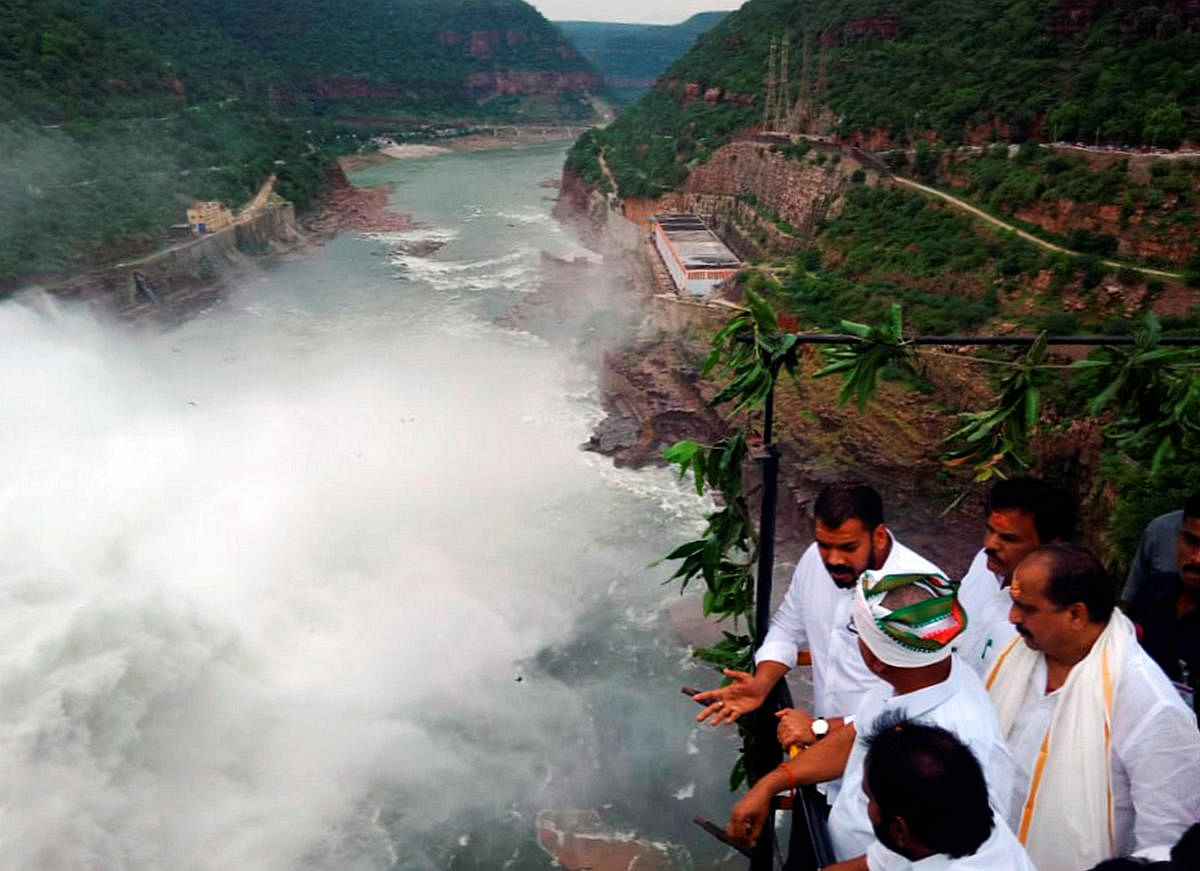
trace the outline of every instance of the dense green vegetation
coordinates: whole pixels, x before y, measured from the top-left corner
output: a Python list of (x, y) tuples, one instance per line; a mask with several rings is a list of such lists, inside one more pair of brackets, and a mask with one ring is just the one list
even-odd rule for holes
[[(761, 122), (770, 40), (790, 35), (788, 105), (799, 96), (803, 69), (802, 35), (810, 31), (810, 82), (815, 89), (822, 65), (828, 77), (824, 98), (838, 119), (836, 132), (878, 131), (899, 142), (911, 142), (920, 131), (933, 130), (951, 146), (995, 129), (1001, 138), (1020, 142), (1032, 136), (1163, 146), (1200, 138), (1200, 22), (1130, 0), (1088, 5), (1076, 30), (1052, 0), (990, 0), (978, 4), (963, 0), (844, 0), (835, 4), (816, 4), (803, 0), (751, 0), (698, 39), (694, 48), (674, 63), (656, 90), (612, 125), (603, 142), (610, 164), (624, 163), (637, 169), (618, 177), (622, 192), (639, 193), (669, 185), (675, 172), (654, 148), (654, 137), (673, 136), (699, 147), (678, 149), (675, 160), (683, 164), (701, 157), (731, 129)], [(754, 107), (730, 100), (705, 112), (701, 101), (685, 102), (685, 83), (758, 98)]]
[(628, 104), (642, 96), (648, 88), (670, 65), (690, 48), (698, 36), (714, 27), (724, 16), (725, 12), (707, 12), (697, 14), (677, 25), (652, 25), (575, 21), (555, 22), (582, 55), (594, 65), (604, 78), (609, 91), (620, 104)]
[[(1103, 266), (1098, 256), (1075, 258), (1040, 248), (1010, 233), (998, 233), (968, 215), (904, 188), (856, 185), (850, 189), (843, 212), (818, 227), (809, 247), (787, 261), (785, 266), (750, 272), (748, 285), (809, 325), (832, 330), (844, 319), (872, 321), (883, 318), (893, 303), (903, 304), (908, 328), (922, 334), (969, 334), (1001, 319), (1033, 332), (1127, 334), (1137, 328), (1137, 321), (1099, 303), (1080, 312), (1064, 313), (1061, 302), (1065, 291), (1088, 300), (1102, 281), (1136, 285), (1147, 281), (1140, 273)], [(1167, 332), (1194, 332), (1200, 321), (1200, 309), (1165, 321)], [(1029, 290), (1040, 277), (1042, 291)], [(1018, 307), (1005, 303), (1010, 300), (1022, 300)]]
[[(1155, 210), (1153, 219), (1159, 229), (1167, 230), (1173, 226), (1192, 227), (1196, 220), (1196, 208), (1200, 203), (1200, 158), (1158, 159), (1143, 172), (1131, 171), (1128, 159), (1117, 160), (1102, 168), (1093, 168), (1084, 158), (1027, 143), (1011, 158), (1008, 148), (1002, 146), (979, 153), (952, 156), (949, 172), (966, 175), (966, 193), (994, 210), (1010, 213), (1040, 201), (1068, 200), (1081, 203), (1121, 203), (1123, 221), (1139, 209)], [(1080, 231), (1076, 238), (1066, 240), (1073, 249), (1110, 256), (1117, 246), (1115, 237), (1089, 238), (1087, 231)]]
[(818, 246), (796, 257), (785, 280), (778, 284), (773, 296), (805, 322), (825, 328), (835, 327), (842, 319), (871, 320), (882, 318), (893, 303), (902, 302), (910, 328), (921, 334), (947, 334), (969, 332), (999, 312), (998, 294), (1035, 273), (1044, 263), (1036, 247), (1015, 237), (1001, 238), (979, 230), (971, 218), (935, 205), (924, 197), (900, 189), (857, 186), (851, 190), (844, 212), (818, 231)]
[(0, 150), (6, 158), (0, 171), (0, 279), (89, 266), (92, 255), (150, 249), (166, 241), (169, 226), (183, 221), (188, 204), (194, 199), (219, 199), (236, 206), (245, 202), (272, 171), (278, 174), (276, 191), (302, 209), (310, 203), (325, 179), (330, 150), (337, 142), (327, 126), (307, 129), (270, 115), (261, 104), (239, 103), (168, 114), (158, 119), (124, 119), (69, 123), (62, 128), (42, 129), (16, 124), (0, 124)]
[[(248, 199), (272, 171), (278, 175), (276, 191), (303, 210), (319, 192), (332, 154), (358, 146), (360, 133), (336, 125), (339, 112), (351, 112), (502, 119), (580, 117), (591, 113), (577, 92), (524, 97), (520, 77), (578, 75), (580, 83), (596, 77), (550, 24), (520, 0), (368, 0), (346, 15), (317, 0), (254, 3), (136, 0), (12, 0), (0, 7), (0, 288), (9, 288), (42, 274), (78, 268), (161, 244), (193, 199), (219, 199), (235, 207)], [(494, 77), (517, 76), (514, 93), (496, 94)]]
[[(306, 100), (321, 104), (351, 100), (369, 87), (372, 96), (429, 112), (478, 113), (478, 102), (497, 95), (487, 73), (520, 71), (570, 73), (594, 80), (594, 70), (576, 54), (554, 27), (523, 0), (365, 0), (354, 5), (352, 14), (344, 14), (322, 0), (171, 0), (78, 0), (108, 24), (127, 29), (211, 90), (221, 87), (291, 102)], [(483, 77), (471, 82), (472, 73)]]
[(18, 0), (0, 12), (0, 38), (6, 48), (0, 59), (0, 287), (24, 276), (88, 266), (99, 252), (114, 254), (151, 247), (165, 241), (169, 225), (184, 221), (186, 206), (194, 199), (221, 199), (235, 205), (247, 200), (273, 170), (279, 176), (277, 190), (302, 208), (312, 200), (325, 176), (326, 149), (338, 141), (326, 123), (288, 121), (257, 101), (233, 97), (186, 106), (172, 65), (143, 45), (65, 3)]

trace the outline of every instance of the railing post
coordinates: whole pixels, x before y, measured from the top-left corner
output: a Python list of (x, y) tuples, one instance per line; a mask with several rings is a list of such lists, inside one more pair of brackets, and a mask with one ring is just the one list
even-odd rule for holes
[[(774, 389), (767, 393), (765, 404), (762, 450), (758, 458), (761, 468), (762, 482), (755, 605), (754, 646), (756, 650), (764, 642), (770, 617), (778, 488), (779, 452), (773, 440)], [(752, 714), (751, 735), (746, 757), (748, 779), (753, 783), (778, 765), (782, 757), (782, 749), (777, 741), (775, 710), (791, 705), (790, 694), (785, 681), (781, 679), (760, 708)], [(750, 871), (771, 871), (775, 866), (774, 812), (769, 815), (751, 858)]]

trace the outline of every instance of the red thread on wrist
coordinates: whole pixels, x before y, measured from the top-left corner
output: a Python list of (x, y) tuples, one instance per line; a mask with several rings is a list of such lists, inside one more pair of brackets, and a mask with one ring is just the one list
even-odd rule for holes
[(797, 785), (795, 777), (786, 763), (781, 763), (776, 767), (783, 772), (787, 778), (788, 782), (788, 789), (794, 791), (796, 790)]

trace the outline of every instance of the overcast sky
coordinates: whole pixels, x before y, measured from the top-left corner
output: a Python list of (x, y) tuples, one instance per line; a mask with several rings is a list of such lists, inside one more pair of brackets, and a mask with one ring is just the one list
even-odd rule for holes
[(549, 20), (577, 20), (672, 24), (681, 22), (697, 12), (713, 10), (726, 10), (736, 8), (741, 5), (739, 0), (648, 0), (606, 0), (598, 3), (593, 0), (529, 0)]

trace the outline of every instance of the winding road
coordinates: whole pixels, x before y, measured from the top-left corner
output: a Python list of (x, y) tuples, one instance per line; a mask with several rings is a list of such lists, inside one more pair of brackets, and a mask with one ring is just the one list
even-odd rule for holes
[[(1046, 249), (1066, 254), (1073, 257), (1082, 257), (1082, 253), (1053, 244), (1015, 226), (995, 217), (965, 201), (937, 189), (900, 176), (892, 175), (892, 180), (896, 183), (942, 200), (961, 210), (972, 214), (990, 224), (1013, 233), (1019, 237)], [(1147, 275), (1178, 280), (1182, 279), (1182, 274), (1110, 260), (1102, 260), (1103, 265), (1118, 269), (1132, 269)]]

